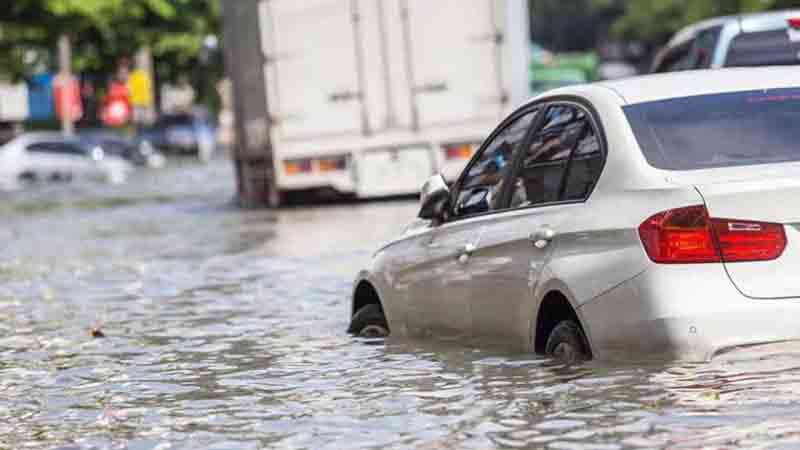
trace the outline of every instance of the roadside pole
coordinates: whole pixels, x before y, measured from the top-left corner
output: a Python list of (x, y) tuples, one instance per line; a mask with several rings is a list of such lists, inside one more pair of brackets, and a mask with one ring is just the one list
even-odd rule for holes
[(223, 0), (224, 47), (226, 72), (231, 81), (234, 107), (236, 143), (232, 154), (237, 179), (238, 201), (242, 207), (278, 207), (279, 199), (275, 178), (273, 152), (270, 136), (270, 123), (267, 102), (264, 65), (265, 60), (261, 39), (259, 6), (260, 0)]
[[(71, 61), (72, 56), (71, 47), (71, 43), (68, 35), (63, 34), (58, 38), (59, 72), (59, 76), (64, 84), (64, 93), (67, 89), (66, 85), (72, 80)], [(74, 134), (73, 112), (71, 111), (72, 103), (66, 94), (63, 94), (60, 101), (62, 110), (61, 121), (62, 132), (66, 135), (70, 136)]]
[(531, 97), (530, 78), (530, 58), (532, 54), (531, 43), (531, 27), (529, 6), (532, 7), (532, 3), (525, 0), (507, 0), (504, 20), (507, 25), (506, 36), (510, 50), (510, 54), (516, 56), (511, 58), (511, 72), (509, 76), (509, 86), (508, 91), (510, 106), (516, 107)]
[(152, 51), (150, 47), (146, 45), (138, 50), (134, 58), (134, 68), (129, 77), (128, 82), (128, 87), (130, 92), (131, 102), (134, 110), (133, 121), (137, 127), (150, 125), (156, 120), (153, 60)]

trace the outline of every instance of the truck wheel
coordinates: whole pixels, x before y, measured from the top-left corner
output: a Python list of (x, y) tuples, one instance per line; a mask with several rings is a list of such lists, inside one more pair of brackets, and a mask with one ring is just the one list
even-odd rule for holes
[(569, 362), (589, 360), (591, 356), (586, 338), (580, 327), (572, 320), (564, 320), (557, 324), (550, 334), (546, 344), (545, 353), (553, 357)]
[(357, 311), (352, 317), (348, 332), (359, 337), (372, 338), (388, 337), (389, 333), (389, 329), (388, 324), (380, 305), (372, 303), (364, 306)]

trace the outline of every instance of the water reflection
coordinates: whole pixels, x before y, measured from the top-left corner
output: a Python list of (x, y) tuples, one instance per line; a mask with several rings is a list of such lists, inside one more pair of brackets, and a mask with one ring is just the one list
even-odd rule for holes
[[(0, 251), (0, 448), (124, 449), (211, 448), (215, 449), (280, 448), (342, 449), (347, 448), (443, 449), (484, 448), (615, 449), (628, 448), (800, 448), (800, 353), (791, 346), (731, 353), (710, 364), (620, 365), (587, 364), (571, 366), (494, 347), (467, 347), (453, 342), (353, 340), (344, 334), (351, 277), (383, 240), (398, 233), (416, 208), (413, 202), (343, 205), (272, 212), (239, 210), (226, 206), (231, 194), (229, 166), (221, 164), (203, 168), (173, 168), (123, 186), (94, 189), (81, 185), (55, 195), (70, 203), (48, 211), (16, 210), (15, 205), (26, 205), (52, 194), (36, 191), (6, 199), (0, 236), (13, 236)], [(97, 324), (107, 337), (94, 339), (87, 330)], [(102, 198), (131, 199), (114, 203)]]

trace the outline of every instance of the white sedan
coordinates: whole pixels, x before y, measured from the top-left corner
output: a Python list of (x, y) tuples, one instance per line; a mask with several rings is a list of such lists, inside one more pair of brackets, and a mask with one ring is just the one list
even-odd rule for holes
[(369, 267), (358, 275), (353, 292), (350, 331), (361, 336), (430, 335), (504, 342), (516, 349), (571, 358), (628, 359), (643, 358), (706, 360), (722, 352), (742, 346), (800, 339), (800, 81), (796, 67), (770, 67), (674, 73), (564, 88), (543, 94), (519, 108), (492, 133), (451, 188), (434, 176), (423, 189), (420, 219), (401, 236), (376, 252)]
[(115, 183), (123, 182), (133, 167), (123, 159), (106, 154), (101, 147), (87, 147), (77, 140), (66, 138), (60, 133), (26, 133), (14, 139), (0, 148), (0, 189), (16, 189), (21, 182), (36, 181), (68, 181), (74, 178), (93, 178)]

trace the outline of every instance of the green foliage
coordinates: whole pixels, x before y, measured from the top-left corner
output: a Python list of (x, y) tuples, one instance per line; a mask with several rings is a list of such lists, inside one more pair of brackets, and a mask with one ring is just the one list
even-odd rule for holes
[(531, 19), (532, 36), (534, 41), (553, 51), (581, 51), (595, 47), (596, 41), (611, 25), (613, 21), (623, 13), (625, 0), (529, 0)]
[[(763, 11), (795, 7), (800, 7), (800, 1), (796, 0), (647, 0), (630, 0), (626, 3), (625, 12), (614, 25), (613, 31), (623, 37), (661, 43), (668, 39), (673, 33), (685, 26), (708, 18), (725, 15)], [(609, 0), (595, 0), (595, 3), (604, 3)]]
[(0, 65), (12, 75), (18, 77), (31, 70), (30, 61), (24, 61), (25, 50), (34, 50), (46, 56), (41, 62), (53, 69), (53, 55), (58, 36), (66, 32), (73, 40), (75, 71), (102, 74), (112, 74), (120, 58), (132, 55), (143, 45), (152, 46), (159, 75), (167, 79), (175, 79), (180, 74), (197, 67), (201, 54), (203, 38), (209, 34), (216, 34), (219, 26), (220, 5), (218, 0), (14, 0), (0, 10)]
[(529, 0), (533, 40), (546, 48), (557, 52), (572, 51), (584, 51), (598, 48), (599, 44), (608, 39), (619, 39), (639, 42), (651, 50), (663, 44), (676, 32), (687, 25), (712, 17), (789, 8), (800, 8), (800, 0)]

